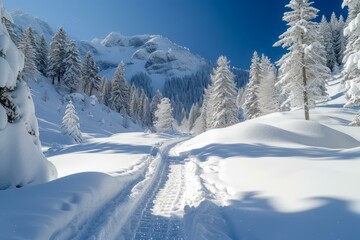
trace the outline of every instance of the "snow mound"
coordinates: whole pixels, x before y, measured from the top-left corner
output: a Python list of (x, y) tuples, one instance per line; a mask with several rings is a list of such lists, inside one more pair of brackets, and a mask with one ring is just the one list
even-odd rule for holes
[(268, 144), (269, 142), (273, 145), (289, 144), (292, 145), (300, 145), (316, 147), (342, 149), (353, 148), (360, 145), (359, 141), (344, 133), (317, 122), (298, 120), (280, 120), (275, 126), (270, 123), (263, 123), (255, 120), (242, 123), (228, 128), (209, 131), (192, 139), (186, 143), (187, 148), (195, 147), (203, 147), (207, 144), (218, 142), (226, 144), (229, 143), (237, 143)]
[(16, 186), (19, 187), (30, 184), (34, 184), (46, 182), (50, 179), (54, 179), (57, 175), (55, 167), (45, 158), (41, 151), (39, 151), (38, 146), (34, 144), (34, 138), (26, 131), (26, 127), (23, 120), (16, 124), (7, 124), (6, 128), (0, 132), (0, 153), (1, 157), (0, 168), (0, 189), (5, 189)]

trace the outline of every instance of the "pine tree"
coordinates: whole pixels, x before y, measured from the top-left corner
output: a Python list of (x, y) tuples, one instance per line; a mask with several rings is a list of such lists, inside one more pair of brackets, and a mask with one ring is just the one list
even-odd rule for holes
[[(326, 58), (328, 68), (333, 71), (337, 69), (337, 61), (335, 53), (334, 38), (337, 35), (332, 31), (334, 31), (328, 22), (325, 16), (322, 16), (321, 22), (319, 26), (319, 32), (321, 40), (321, 44), (324, 46), (325, 50), (325, 55), (322, 57)], [(332, 18), (332, 22), (334, 21)]]
[(55, 80), (57, 80), (58, 84), (61, 84), (61, 80), (65, 73), (65, 62), (66, 54), (67, 38), (65, 30), (61, 27), (55, 35), (52, 40), (50, 47), (48, 59), (48, 73), (47, 75), (53, 79), (52, 83), (55, 84)]
[(255, 51), (252, 58), (250, 69), (250, 79), (248, 85), (247, 85), (245, 90), (244, 97), (245, 99), (243, 108), (244, 110), (244, 116), (246, 120), (249, 120), (261, 116), (261, 112), (259, 106), (258, 94), (258, 90), (260, 82), (260, 59), (257, 52)]
[(111, 100), (112, 84), (113, 84), (112, 81), (109, 80), (105, 78), (103, 80), (104, 84), (102, 96), (102, 100), (103, 104), (107, 106), (111, 106)]
[(140, 95), (138, 89), (133, 85), (132, 84), (130, 91), (130, 115), (137, 123), (140, 119), (139, 112), (141, 102), (140, 99)]
[(288, 53), (283, 56), (278, 63), (281, 71), (280, 80), (289, 93), (289, 101), (292, 107), (304, 107), (305, 121), (310, 119), (309, 109), (321, 96), (323, 81), (328, 78), (329, 69), (322, 64), (325, 60), (322, 54), (324, 50), (323, 46), (319, 43), (319, 34), (317, 30), (316, 25), (312, 20), (316, 18), (318, 10), (310, 5), (314, 4), (306, 0), (291, 0), (287, 6), (292, 11), (285, 13), (283, 20), (287, 22), (288, 27), (287, 31), (280, 36), (280, 40), (273, 46), (281, 46), (288, 49)]
[(76, 45), (75, 41), (70, 41), (66, 49), (65, 68), (65, 73), (63, 79), (64, 84), (65, 88), (70, 92), (68, 93), (73, 93), (79, 90), (79, 87), (81, 83), (82, 75), (81, 77), (82, 71), (81, 72), (82, 65), (79, 51)]
[(49, 48), (44, 36), (41, 36), (41, 37), (37, 45), (37, 52), (36, 63), (38, 71), (44, 76), (47, 77), (48, 63)]
[(172, 108), (171, 104), (170, 99), (166, 98), (163, 98), (158, 106), (158, 108), (156, 112), (155, 113), (155, 119), (156, 117), (155, 125), (154, 125), (157, 132), (161, 133), (164, 132), (169, 131), (173, 129), (173, 123), (174, 121), (172, 113)]
[(69, 101), (68, 105), (67, 103), (65, 114), (62, 120), (62, 128), (65, 134), (71, 137), (75, 142), (80, 143), (82, 142), (82, 135), (80, 129), (80, 125), (78, 116), (72, 101)]
[(338, 33), (337, 38), (334, 39), (335, 43), (335, 52), (338, 65), (338, 66), (342, 65), (344, 56), (344, 53), (346, 48), (346, 44), (347, 40), (344, 35), (345, 23), (344, 19), (342, 15), (340, 15), (338, 22)]
[(238, 117), (238, 113), (236, 103), (237, 91), (234, 80), (234, 74), (230, 71), (229, 62), (225, 56), (220, 56), (217, 62), (217, 67), (214, 71), (211, 77), (213, 90), (212, 93), (211, 103), (213, 107), (213, 121), (211, 124), (211, 128), (221, 128), (230, 126), (239, 122)]
[(26, 80), (34, 80), (35, 78), (35, 74), (37, 69), (36, 66), (36, 48), (33, 30), (32, 30), (31, 26), (25, 30), (25, 31), (19, 44), (19, 49), (24, 53), (25, 59), (24, 70), (23, 68), (22, 77)]
[(161, 102), (161, 100), (163, 97), (160, 91), (158, 89), (157, 91), (153, 98), (152, 99), (150, 106), (151, 120), (153, 124), (155, 121), (155, 113), (157, 110), (158, 106)]
[(110, 103), (111, 101), (112, 106), (115, 111), (120, 112), (121, 112), (123, 109), (125, 113), (129, 113), (129, 101), (130, 99), (129, 88), (126, 81), (124, 73), (124, 64), (120, 63), (115, 73), (114, 78), (112, 82), (112, 89)]
[(6, 18), (3, 18), (4, 23), (9, 34), (11, 39), (14, 43), (17, 47), (18, 46), (20, 41), (19, 37), (14, 31), (14, 23), (10, 20)]
[(194, 126), (196, 119), (199, 118), (200, 114), (201, 114), (199, 106), (197, 104), (193, 104), (193, 105), (190, 111), (189, 115), (188, 124), (188, 128), (190, 132)]
[(264, 55), (262, 55), (260, 66), (260, 72), (259, 76), (260, 80), (258, 91), (258, 103), (261, 114), (262, 115), (270, 114), (279, 110), (279, 104), (277, 99), (275, 86), (276, 82), (276, 71), (274, 66), (271, 62), (269, 58)]
[(151, 125), (151, 119), (150, 108), (150, 104), (147, 96), (143, 89), (140, 97), (141, 101), (141, 106), (140, 104), (141, 110), (141, 117), (143, 125), (143, 126), (150, 127)]
[(360, 16), (360, 1), (354, 1), (344, 0), (343, 7), (347, 6), (349, 10), (349, 15), (348, 19), (349, 23), (345, 30), (344, 29), (344, 34), (348, 37), (348, 41), (345, 52), (344, 61), (345, 65), (343, 74), (344, 78), (345, 90), (345, 94), (347, 101), (346, 106), (353, 106), (360, 105), (360, 59), (360, 25), (358, 19)]
[(92, 52), (88, 52), (85, 57), (84, 61), (82, 65), (82, 75), (83, 89), (85, 93), (89, 96), (93, 96), (93, 91), (99, 91), (101, 88), (101, 78), (98, 76), (99, 70), (93, 58)]

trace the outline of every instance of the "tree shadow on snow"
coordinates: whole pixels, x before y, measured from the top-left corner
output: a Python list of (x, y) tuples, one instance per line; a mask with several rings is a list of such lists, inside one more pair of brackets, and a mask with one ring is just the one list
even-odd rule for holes
[(303, 157), (308, 158), (312, 160), (355, 160), (359, 160), (359, 152), (344, 152), (343, 150), (333, 149), (328, 149), (311, 147), (305, 148), (298, 148), (282, 147), (270, 146), (262, 144), (253, 144), (255, 145), (247, 144), (212, 144), (206, 146), (202, 148), (196, 149), (184, 154), (189, 155), (196, 155), (200, 161), (206, 161), (210, 157), (219, 157), (223, 158), (238, 157), (257, 158), (266, 157)]
[(117, 154), (121, 153), (132, 154), (150, 154), (152, 146), (142, 145), (119, 144), (109, 143), (92, 143), (88, 144), (84, 144), (76, 145), (64, 148), (51, 148), (43, 154), (47, 157), (49, 157), (73, 153), (99, 153), (108, 151), (110, 155), (111, 154)]
[(203, 202), (197, 208), (187, 208), (185, 216), (185, 225), (190, 236), (197, 236), (201, 239), (219, 239), (274, 240), (333, 240), (337, 239), (350, 240), (356, 240), (360, 239), (360, 215), (350, 210), (350, 203), (343, 200), (327, 198), (308, 199), (322, 201), (322, 206), (299, 212), (281, 212), (273, 208), (271, 204), (271, 199), (257, 197), (258, 193), (245, 193), (245, 195), (242, 200), (236, 201), (232, 201), (229, 206), (222, 207), (208, 201)]

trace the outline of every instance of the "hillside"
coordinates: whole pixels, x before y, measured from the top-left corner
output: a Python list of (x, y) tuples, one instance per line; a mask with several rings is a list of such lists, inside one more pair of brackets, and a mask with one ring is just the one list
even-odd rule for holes
[[(61, 178), (48, 184), (0, 193), (1, 200), (0, 211), (11, 218), (1, 218), (0, 230), (4, 236), (29, 237), (35, 239), (47, 239), (53, 237), (61, 239), (87, 239), (91, 236), (98, 239), (132, 238), (138, 236), (160, 237), (160, 232), (156, 231), (158, 224), (168, 231), (169, 236), (186, 237), (193, 239), (305, 239), (309, 240), (328, 239), (356, 239), (360, 237), (360, 197), (358, 189), (360, 161), (360, 136), (357, 128), (348, 126), (357, 111), (343, 108), (345, 98), (339, 93), (340, 85), (334, 80), (328, 87), (332, 100), (313, 109), (310, 122), (303, 121), (303, 112), (299, 110), (272, 114), (223, 129), (212, 130), (191, 139), (175, 136), (140, 133), (124, 133), (110, 136), (111, 132), (119, 129), (118, 117), (101, 113), (101, 107), (96, 105), (91, 108), (95, 117), (90, 117), (88, 113), (79, 111), (87, 138), (85, 143), (77, 145), (50, 146), (53, 138), (60, 136), (57, 122), (60, 118), (55, 107), (60, 103), (56, 96), (46, 103), (54, 107), (48, 114), (39, 108), (38, 113), (42, 139), (45, 144), (46, 155), (56, 166)], [(45, 82), (31, 84), (35, 101), (42, 101), (37, 94), (47, 88)], [(108, 122), (114, 121), (113, 129), (108, 126), (98, 127), (98, 120), (92, 121), (87, 120), (101, 115)]]

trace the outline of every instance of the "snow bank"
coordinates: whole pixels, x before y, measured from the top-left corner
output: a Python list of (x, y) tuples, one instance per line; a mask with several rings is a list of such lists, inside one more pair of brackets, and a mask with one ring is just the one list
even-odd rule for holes
[(290, 239), (294, 240), (343, 239), (360, 239), (360, 194), (358, 190), (360, 162), (360, 134), (357, 128), (347, 126), (357, 112), (350, 109), (335, 108), (330, 103), (311, 111), (313, 121), (307, 122), (303, 121), (303, 111), (273, 114), (223, 129), (212, 130), (185, 142), (174, 150), (181, 155), (189, 156), (188, 169), (195, 168), (190, 175), (193, 182), (197, 179), (196, 192), (193, 192), (194, 184), (188, 185), (191, 193), (186, 200), (189, 204), (184, 217), (189, 238), (204, 239)]
[[(114, 194), (121, 190), (125, 184), (116, 179), (100, 173), (84, 173), (60, 179), (44, 185), (29, 187), (19, 190), (11, 190), (0, 193), (0, 211), (1, 215), (0, 220), (0, 230), (2, 239), (52, 239), (56, 233), (62, 229), (73, 220), (81, 222), (114, 197)], [(72, 222), (73, 226), (76, 226), (76, 222)]]
[[(56, 169), (51, 163), (47, 161), (42, 153), (39, 138), (39, 133), (34, 106), (30, 91), (26, 83), (17, 79), (20, 72), (23, 68), (24, 64), (24, 56), (17, 48), (11, 40), (4, 24), (1, 21), (0, 26), (0, 86), (1, 90), (0, 119), (0, 186), (1, 190), (9, 188), (20, 187), (31, 184), (43, 183), (56, 178)], [(7, 16), (4, 11), (0, 0), (0, 19)]]

